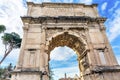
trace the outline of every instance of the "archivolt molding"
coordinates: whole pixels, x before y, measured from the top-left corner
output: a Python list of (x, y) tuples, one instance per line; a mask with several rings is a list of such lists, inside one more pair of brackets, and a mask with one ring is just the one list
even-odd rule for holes
[(48, 40), (49, 41), (53, 40), (51, 39), (53, 38), (57, 36), (57, 35), (61, 35), (65, 33), (66, 32), (68, 32), (68, 34), (76, 36), (80, 41), (83, 41), (81, 42), (85, 45), (87, 45), (87, 40), (86, 35), (84, 31), (74, 30), (68, 30), (66, 31), (65, 29), (65, 31), (61, 29), (56, 29), (58, 30), (51, 30), (49, 31), (48, 29), (46, 36), (47, 34), (47, 44), (48, 46), (49, 44)]
[(75, 35), (69, 34), (69, 32), (63, 32), (65, 33), (60, 33), (55, 36), (55, 34), (49, 42), (48, 47), (48, 53), (51, 53), (49, 52), (55, 48), (55, 47), (62, 46), (67, 46), (71, 48), (77, 52), (80, 57), (80, 52), (81, 54), (84, 50), (85, 51), (86, 48), (85, 45), (84, 41), (81, 39), (80, 39), (79, 35), (75, 34), (77, 35), (73, 34)]
[[(51, 29), (53, 30), (48, 30), (46, 31), (47, 33), (46, 32), (47, 40), (48, 41), (51, 41), (53, 37), (54, 37), (63, 33), (62, 31), (64, 30), (60, 29), (55, 29), (57, 30)], [(47, 42), (47, 46), (48, 45), (50, 44)]]

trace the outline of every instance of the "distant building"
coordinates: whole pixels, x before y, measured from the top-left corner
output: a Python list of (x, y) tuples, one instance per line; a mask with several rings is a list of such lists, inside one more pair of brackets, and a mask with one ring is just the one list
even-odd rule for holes
[(66, 78), (64, 78), (58, 79), (61, 80), (74, 80), (74, 79), (69, 77), (69, 78), (64, 79)]
[(76, 74), (75, 74), (74, 78), (70, 78), (69, 76), (68, 79), (66, 74), (65, 72), (65, 77), (63, 78), (58, 79), (61, 80), (80, 80), (79, 76)]
[(82, 80), (80, 78), (76, 73), (73, 80)]

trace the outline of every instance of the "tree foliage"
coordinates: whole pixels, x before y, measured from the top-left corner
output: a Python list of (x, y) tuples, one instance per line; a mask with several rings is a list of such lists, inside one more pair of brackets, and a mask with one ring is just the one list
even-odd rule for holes
[(8, 65), (9, 66), (2, 68), (4, 67), (0, 67), (0, 80), (2, 79), (3, 80), (5, 79), (6, 80), (6, 78), (11, 78), (11, 71), (13, 71), (13, 67), (11, 63)]
[(5, 73), (5, 69), (0, 67), (0, 80), (2, 78), (4, 73)]
[(0, 33), (4, 32), (6, 29), (7, 28), (3, 25), (0, 25)]
[(5, 50), (4, 57), (1, 59), (0, 64), (2, 63), (7, 56), (12, 50), (16, 48), (20, 48), (21, 44), (21, 40), (22, 40), (18, 34), (14, 32), (10, 33), (3, 33), (5, 34), (1, 37), (4, 45), (5, 45)]

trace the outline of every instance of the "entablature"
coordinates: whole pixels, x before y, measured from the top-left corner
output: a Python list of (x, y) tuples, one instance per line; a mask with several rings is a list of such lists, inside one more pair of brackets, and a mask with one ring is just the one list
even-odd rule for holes
[(104, 23), (106, 20), (106, 18), (100, 17), (94, 18), (86, 16), (76, 16), (78, 17), (74, 16), (66, 16), (52, 17), (47, 16), (43, 17), (38, 17), (24, 16), (23, 18), (22, 16), (22, 21), (25, 23), (33, 24), (37, 24), (50, 23), (62, 23), (60, 22), (64, 23), (62, 22), (66, 23), (64, 22), (71, 23), (81, 23), (79, 22), (86, 23), (94, 22), (99, 23)]

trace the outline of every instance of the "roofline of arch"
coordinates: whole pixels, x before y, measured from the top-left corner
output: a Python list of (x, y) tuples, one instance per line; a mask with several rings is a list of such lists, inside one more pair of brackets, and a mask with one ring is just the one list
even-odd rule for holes
[(95, 3), (94, 4), (90, 4), (78, 3), (62, 3), (58, 2), (60, 3), (56, 2), (47, 2), (37, 3), (31, 2), (27, 2), (27, 5), (40, 6), (46, 6), (50, 5), (48, 6), (53, 5), (51, 6), (56, 5), (71, 5), (72, 6), (77, 5), (81, 5), (85, 7), (97, 7), (99, 5)]

